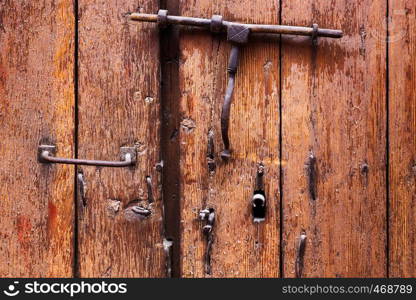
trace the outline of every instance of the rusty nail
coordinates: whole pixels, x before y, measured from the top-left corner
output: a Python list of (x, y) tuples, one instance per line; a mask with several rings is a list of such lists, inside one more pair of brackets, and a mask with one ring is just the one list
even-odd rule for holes
[(296, 278), (300, 278), (302, 277), (304, 262), (304, 257), (306, 245), (306, 237), (307, 239), (306, 232), (304, 231), (302, 231), (300, 236), (297, 250), (297, 254), (295, 266), (295, 270)]
[(213, 231), (215, 220), (215, 210), (212, 208), (208, 208), (201, 210), (199, 214), (201, 220), (206, 222), (203, 228), (203, 233), (206, 239), (207, 245), (206, 244), (205, 259), (204, 257), (205, 263), (205, 273), (207, 274), (211, 274), (211, 253), (213, 241)]

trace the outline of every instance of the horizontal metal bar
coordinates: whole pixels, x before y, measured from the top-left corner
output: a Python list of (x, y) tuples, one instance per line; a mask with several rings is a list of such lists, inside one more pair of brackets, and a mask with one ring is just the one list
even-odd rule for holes
[(120, 147), (121, 155), (121, 161), (110, 161), (96, 160), (76, 159), (55, 157), (56, 147), (52, 145), (40, 145), (38, 148), (38, 161), (42, 163), (66, 164), (83, 165), (93, 166), (114, 167), (126, 167), (131, 166), (136, 164), (136, 149), (133, 147)]
[[(229, 25), (243, 25), (249, 28), (252, 33), (264, 33), (285, 34), (296, 35), (311, 36), (315, 33), (312, 27), (304, 27), (296, 26), (278, 25), (256, 24), (246, 24), (235, 22), (223, 21), (222, 23), (224, 31)], [(211, 24), (211, 19), (177, 16), (173, 16), (167, 15), (167, 23), (171, 24), (188, 25), (209, 28)], [(130, 20), (134, 21), (153, 22), (157, 22), (159, 17), (155, 14), (131, 13), (129, 16)], [(343, 34), (342, 30), (324, 29), (319, 28), (316, 36), (334, 38), (341, 38)]]

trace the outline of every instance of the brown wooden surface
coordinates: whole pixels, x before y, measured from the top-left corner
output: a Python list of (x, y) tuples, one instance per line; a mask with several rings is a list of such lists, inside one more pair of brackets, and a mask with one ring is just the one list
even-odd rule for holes
[[(219, 156), (222, 146), (220, 129), (220, 113), (226, 86), (226, 68), (230, 46), (223, 35), (213, 37), (210, 32), (201, 32), (197, 30), (182, 30), (180, 37), (179, 80), (180, 96), (180, 123), (179, 138), (180, 142), (181, 252), (181, 277), (205, 277), (204, 256), (207, 244), (202, 233), (203, 223), (198, 220), (198, 210), (208, 207), (215, 209), (216, 217), (211, 265), (212, 277), (279, 277), (279, 159), (278, 155), (279, 76), (279, 45), (275, 42), (258, 41), (247, 46), (242, 50), (231, 113), (230, 132), (231, 145), (233, 153), (230, 161), (224, 164)], [(276, 1), (242, 1), (202, 1), (194, 2), (180, 1), (179, 14), (209, 18), (214, 14), (222, 14), (226, 20), (260, 23), (277, 23), (279, 8)], [(251, 213), (251, 199), (253, 194), (255, 177), (258, 163), (265, 164), (265, 181), (268, 206), (266, 222), (254, 225)], [(214, 136), (216, 170), (214, 174), (209, 174), (207, 160), (208, 137), (210, 130)]]
[(415, 253), (416, 249), (415, 231), (416, 212), (415, 208), (416, 194), (416, 91), (415, 76), (416, 62), (415, 49), (416, 45), (415, 36), (415, 6), (414, 1), (389, 1), (389, 75), (389, 110), (390, 114), (389, 131), (390, 150), (389, 171), (390, 195), (390, 277), (416, 277)]
[(303, 277), (381, 277), (387, 275), (386, 236), (386, 77), (386, 29), (383, 23), (386, 13), (386, 3), (382, 1), (283, 1), (282, 3), (282, 24), (310, 26), (315, 23), (324, 28), (341, 28), (345, 35), (341, 40), (319, 39), (317, 47), (313, 47), (309, 38), (294, 38), (282, 45), (282, 125), (283, 195), (283, 255), (284, 259), (283, 276), (294, 277), (299, 235), (304, 231), (307, 237)]
[(54, 166), (40, 165), (37, 161), (37, 146), (41, 143), (52, 143), (56, 145), (60, 156), (72, 156), (74, 149), (73, 137), (74, 119), (74, 26), (73, 1), (68, 0), (56, 1), (29, 1), (13, 0), (0, 3), (0, 169), (0, 207), (1, 215), (0, 238), (0, 277), (60, 277), (73, 275), (74, 198), (73, 184), (74, 168), (70, 166)]
[[(170, 275), (162, 240), (166, 237), (174, 239), (171, 263), (173, 277), (295, 277), (296, 261), (303, 262), (302, 277), (414, 277), (416, 168), (415, 41), (415, 9), (413, 1), (237, 0), (220, 1), (148, 0), (99, 1), (95, 0), (48, 0), (43, 2), (10, 0), (0, 2), (0, 277), (161, 277)], [(224, 34), (216, 35), (204, 30), (172, 27), (159, 34), (157, 25), (128, 22), (124, 14), (134, 11), (156, 13), (160, 6), (173, 14), (210, 18), (214, 14), (222, 14), (224, 19), (244, 22), (310, 26), (316, 22), (321, 27), (344, 30), (345, 36), (339, 40), (320, 38), (314, 47), (309, 37), (270, 38), (265, 36), (254, 38), (242, 49), (231, 111), (230, 134), (232, 157), (226, 164), (218, 155), (223, 148), (220, 129), (220, 113), (227, 81), (226, 71), (230, 47)], [(57, 145), (57, 156), (110, 160), (118, 160), (121, 146), (134, 146), (139, 153), (136, 167), (119, 169), (80, 167), (76, 175), (74, 166), (38, 164), (36, 156), (39, 143)], [(265, 223), (253, 224), (251, 204), (258, 163), (263, 163), (268, 210)], [(204, 257), (207, 245), (198, 212), (207, 207), (215, 209), (216, 219), (211, 261), (211, 274), (206, 274)], [(130, 210), (136, 204), (148, 206), (147, 175), (151, 177), (154, 201), (151, 217), (142, 220)], [(211, 134), (214, 142), (215, 173), (208, 170), (208, 141)], [(298, 247), (301, 234), (307, 235), (303, 260), (298, 258)], [(155, 165), (163, 160), (163, 178)]]
[[(160, 190), (160, 174), (155, 167), (159, 160), (160, 127), (159, 62), (158, 29), (154, 24), (129, 24), (124, 14), (139, 10), (148, 11), (158, 10), (157, 1), (136, 1), (128, 0), (113, 2), (80, 0), (78, 10), (79, 20), (79, 95), (78, 156), (82, 158), (107, 159), (119, 159), (120, 146), (135, 146), (138, 152), (137, 165), (133, 168), (112, 169), (108, 168), (82, 167), (86, 188), (85, 200), (78, 196), (78, 275), (84, 277), (160, 277), (165, 275), (163, 238), (162, 200)], [(151, 177), (155, 202), (152, 207), (152, 215), (146, 219), (141, 219), (131, 211), (131, 206), (139, 204), (148, 206), (148, 195), (146, 183), (146, 176)]]

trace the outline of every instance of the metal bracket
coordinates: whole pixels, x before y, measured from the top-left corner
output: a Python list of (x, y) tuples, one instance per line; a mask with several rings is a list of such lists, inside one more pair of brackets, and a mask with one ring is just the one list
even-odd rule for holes
[(131, 166), (136, 164), (136, 158), (137, 156), (135, 147), (120, 147), (120, 161), (113, 161), (93, 160), (79, 159), (63, 158), (55, 157), (56, 153), (56, 146), (52, 145), (38, 145), (38, 162), (43, 163), (71, 164), (78, 165), (101, 166), (106, 167), (126, 167)]
[(167, 19), (168, 11), (166, 10), (161, 10), (163, 9), (159, 10), (157, 17), (157, 20), (159, 28), (163, 29), (167, 27), (168, 23)]
[(206, 239), (207, 245), (206, 244), (205, 257), (205, 273), (207, 274), (211, 274), (211, 255), (213, 240), (213, 233), (215, 221), (215, 210), (212, 208), (208, 208), (204, 209), (199, 212), (199, 216), (201, 221), (205, 221), (205, 224), (203, 228), (203, 233)]
[(317, 46), (318, 42), (318, 35), (319, 29), (318, 24), (313, 24), (312, 27), (313, 30), (312, 35), (312, 44), (313, 46)]
[(220, 15), (213, 15), (211, 19), (211, 21), (210, 28), (211, 32), (215, 33), (219, 33), (222, 31), (223, 23), (223, 17)]
[(236, 24), (232, 24), (227, 27), (227, 40), (234, 43), (240, 44), (244, 44), (248, 42), (248, 38), (250, 33), (250, 28), (246, 25)]

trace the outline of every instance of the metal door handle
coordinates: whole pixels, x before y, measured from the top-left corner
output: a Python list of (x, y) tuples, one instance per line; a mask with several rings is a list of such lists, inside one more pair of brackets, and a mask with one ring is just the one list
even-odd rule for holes
[(41, 163), (52, 163), (63, 164), (86, 165), (92, 166), (115, 167), (126, 167), (131, 166), (136, 164), (136, 149), (133, 147), (120, 147), (120, 161), (113, 161), (93, 160), (79, 159), (65, 158), (55, 157), (56, 150), (56, 146), (52, 145), (39, 145), (38, 150), (38, 161)]

